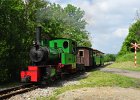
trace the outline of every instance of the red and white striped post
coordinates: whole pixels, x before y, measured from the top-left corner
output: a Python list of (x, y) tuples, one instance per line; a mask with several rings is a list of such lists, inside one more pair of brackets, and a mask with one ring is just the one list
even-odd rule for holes
[(135, 49), (134, 58), (134, 62), (136, 68), (137, 62), (137, 55), (136, 57), (137, 49), (138, 47), (140, 49), (139, 45), (140, 45), (139, 43), (138, 45), (135, 41), (135, 45), (134, 43), (131, 43), (132, 46), (130, 47)]

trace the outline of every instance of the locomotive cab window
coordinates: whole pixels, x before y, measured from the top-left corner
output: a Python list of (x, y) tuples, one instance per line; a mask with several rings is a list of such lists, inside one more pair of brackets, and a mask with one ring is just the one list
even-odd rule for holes
[(64, 49), (65, 48), (68, 48), (68, 42), (66, 40), (63, 44)]
[(80, 50), (82, 51), (79, 51), (79, 55), (80, 57), (84, 57), (84, 51)]
[(57, 43), (54, 43), (54, 48), (57, 48)]

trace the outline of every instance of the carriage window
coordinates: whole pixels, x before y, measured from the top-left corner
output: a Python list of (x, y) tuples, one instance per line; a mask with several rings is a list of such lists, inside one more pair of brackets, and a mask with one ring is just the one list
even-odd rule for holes
[(83, 51), (79, 51), (79, 56), (84, 57), (84, 52)]
[(66, 48), (68, 47), (68, 42), (66, 40), (63, 44), (63, 47)]
[(93, 52), (93, 56), (96, 56), (96, 54), (97, 53)]

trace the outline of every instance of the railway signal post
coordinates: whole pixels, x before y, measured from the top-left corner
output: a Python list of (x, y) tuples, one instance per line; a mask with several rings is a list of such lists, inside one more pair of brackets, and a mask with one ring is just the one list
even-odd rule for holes
[(136, 43), (131, 43), (131, 48), (134, 48), (135, 49), (134, 58), (134, 62), (136, 68), (137, 62), (137, 58), (136, 54), (137, 52), (137, 48), (139, 48), (140, 50), (140, 44), (138, 44), (135, 42)]

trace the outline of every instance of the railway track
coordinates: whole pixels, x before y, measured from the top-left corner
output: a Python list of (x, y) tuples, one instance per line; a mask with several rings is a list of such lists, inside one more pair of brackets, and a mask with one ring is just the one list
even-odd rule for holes
[[(34, 85), (30, 83), (31, 84), (25, 84), (18, 86), (6, 89), (2, 90), (0, 90), (0, 100), (7, 99), (13, 96), (23, 93), (33, 90), (39, 87), (44, 88), (44, 87), (48, 87), (48, 85), (44, 85), (40, 86), (41, 85)], [(81, 72), (83, 73), (76, 73), (71, 75), (67, 75), (64, 79), (57, 81), (57, 79), (55, 83), (54, 81), (51, 85), (52, 87), (52, 85), (56, 85), (57, 82), (67, 80), (71, 80), (75, 78), (79, 78), (78, 77), (80, 78), (81, 76), (85, 77), (85, 73)]]
[(35, 89), (39, 87), (32, 84), (25, 84), (23, 85), (22, 85), (10, 88), (6, 89), (0, 91), (0, 100), (7, 99), (15, 95), (27, 92)]

